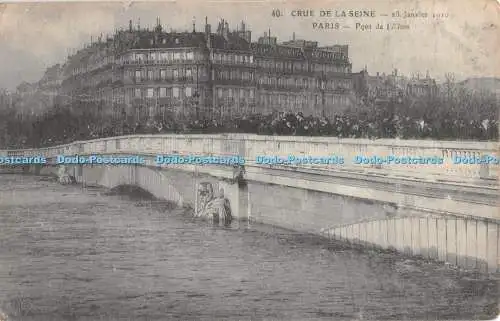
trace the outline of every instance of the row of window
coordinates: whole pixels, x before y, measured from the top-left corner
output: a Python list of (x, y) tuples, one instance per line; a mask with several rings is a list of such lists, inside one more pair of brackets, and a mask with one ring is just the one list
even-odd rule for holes
[(253, 64), (255, 58), (251, 55), (246, 54), (246, 55), (242, 54), (224, 53), (213, 53), (212, 56), (212, 61), (215, 63), (220, 63), (225, 64), (223, 63), (234, 64)]
[[(140, 82), (146, 80), (155, 80), (178, 79), (183, 77), (188, 78), (196, 77), (196, 69), (188, 68), (181, 68), (177, 69), (144, 70), (136, 70), (134, 76), (136, 82)], [(259, 84), (286, 86), (293, 86), (311, 88), (319, 87), (320, 83), (314, 84), (318, 80), (310, 79), (275, 77), (264, 76), (259, 78)], [(224, 80), (253, 80), (254, 76), (252, 72), (235, 69), (233, 70), (216, 71), (217, 79)], [(344, 88), (352, 88), (351, 82), (348, 80), (328, 80), (324, 85), (325, 88), (334, 89), (339, 87)], [(205, 69), (202, 69), (201, 77), (205, 76)]]
[(81, 74), (87, 73), (113, 63), (116, 61), (115, 56), (109, 54), (103, 51), (92, 54), (89, 58), (84, 65), (81, 64), (77, 67), (71, 70), (71, 75), (74, 76)]
[[(345, 66), (329, 64), (310, 64), (310, 66), (305, 62), (276, 61), (272, 60), (260, 60), (256, 62), (258, 66), (264, 68), (273, 69), (277, 71), (294, 72), (303, 72), (307, 71), (312, 72), (323, 72), (327, 73), (331, 72), (344, 73), (349, 73), (351, 71), (349, 66)], [(73, 76), (90, 72), (110, 63), (114, 60), (113, 57), (107, 57), (102, 59), (99, 63), (91, 64), (84, 67), (75, 68), (72, 73)], [(159, 76), (159, 79), (170, 79), (179, 77), (179, 69), (162, 69), (163, 76)], [(240, 62), (244, 63), (249, 61), (253, 62), (252, 56), (233, 55), (226, 55), (218, 54), (224, 57), (231, 57), (236, 63)], [(144, 79), (154, 79), (153, 73), (152, 71), (148, 71), (147, 77), (140, 72), (136, 71), (136, 81), (140, 81)], [(185, 70), (185, 77), (191, 77), (192, 72), (189, 68)], [(175, 58), (176, 53), (169, 53)], [(221, 79), (231, 79), (225, 76)], [(147, 55), (145, 54), (133, 54), (136, 55)], [(226, 63), (222, 59), (221, 63)], [(172, 75), (170, 77), (170, 71), (172, 71)], [(182, 57), (181, 53), (177, 53)], [(140, 62), (144, 60), (136, 60)], [(249, 59), (248, 61), (244, 59)]]
[[(192, 97), (195, 92), (195, 89), (188, 87), (183, 88), (175, 87), (161, 87), (159, 88), (147, 88), (145, 89), (141, 88), (129, 89), (131, 93), (133, 89), (133, 97), (140, 98), (147, 97), (145, 98), (166, 97), (180, 98), (183, 97)], [(239, 98), (248, 98), (253, 99), (255, 95), (254, 89), (221, 88), (217, 88), (218, 98), (226, 97)]]
[(286, 86), (290, 87), (294, 86), (300, 88), (313, 88), (331, 89), (331, 90), (339, 88), (349, 89), (352, 88), (352, 83), (350, 80), (340, 79), (326, 80), (326, 81), (313, 78), (299, 78), (277, 77), (261, 76), (263, 77), (259, 77), (259, 84), (263, 85)]
[(408, 92), (412, 94), (424, 94), (433, 92), (434, 88), (425, 87), (409, 86), (408, 85), (407, 92)]
[[(191, 78), (196, 77), (198, 72), (198, 77), (203, 77), (207, 75), (205, 69), (187, 68), (182, 68), (174, 69), (168, 68), (157, 70), (151, 69), (147, 70), (143, 69), (143, 70), (139, 69), (134, 72), (133, 75), (136, 82), (140, 82), (146, 80), (156, 80), (177, 79), (185, 77), (186, 78)], [(131, 76), (132, 71), (130, 71), (128, 76)]]
[(84, 66), (79, 67), (72, 70), (71, 75), (74, 76), (91, 72), (92, 71), (101, 68), (110, 63), (111, 62), (98, 61), (100, 62), (93, 63), (89, 63)]
[(193, 61), (195, 56), (193, 51), (168, 51), (164, 52), (154, 51), (150, 51), (152, 52), (142, 53), (134, 52), (127, 55), (123, 57), (122, 61), (132, 61), (136, 62), (151, 61)]
[(218, 71), (216, 72), (217, 76), (217, 79), (222, 80), (246, 80), (250, 81), (254, 79), (254, 74), (251, 72), (247, 71), (243, 71), (236, 69), (232, 70), (228, 70)]
[(267, 60), (258, 60), (257, 62), (257, 66), (264, 68), (266, 68), (289, 71), (296, 70), (306, 71), (307, 70), (307, 66), (306, 62), (299, 62), (281, 61), (269, 60), (265, 59)]
[[(303, 52), (300, 48), (296, 48), (285, 46), (287, 47), (280, 46), (276, 47), (272, 46), (256, 46), (258, 47), (254, 47), (257, 52), (262, 55), (276, 54), (282, 56), (286, 56), (290, 57), (299, 58), (303, 56)], [(264, 44), (268, 44), (270, 43), (266, 43)]]
[(274, 60), (265, 59), (261, 60), (257, 60), (257, 66), (262, 68), (273, 69), (280, 71), (295, 72), (304, 72), (308, 71), (313, 72), (333, 72), (344, 73), (349, 72), (349, 66), (344, 65), (332, 64), (321, 64), (313, 63), (309, 64), (304, 61), (299, 61), (291, 62), (293, 61)]
[(193, 97), (197, 89), (190, 87), (186, 87), (182, 88), (178, 87), (161, 87), (159, 88), (142, 88), (128, 89), (128, 96), (136, 98), (154, 98), (158, 97), (162, 98), (167, 97), (178, 98), (182, 98), (187, 97), (185, 98)]
[[(123, 63), (128, 61), (132, 62), (159, 61), (193, 61), (195, 56), (193, 51), (186, 52), (182, 51), (170, 52), (163, 52), (153, 51), (155, 52), (141, 53), (133, 52), (125, 55), (120, 58), (118, 62)], [(107, 55), (104, 53), (97, 53), (89, 58), (85, 66), (80, 66), (71, 70), (71, 75), (75, 76), (83, 73), (87, 73), (100, 68), (106, 65), (117, 62), (113, 55)]]
[[(165, 52), (152, 51), (147, 53), (131, 53), (125, 56), (121, 60), (122, 63), (128, 61), (136, 63), (147, 62), (161, 62), (192, 61), (195, 59), (195, 55), (193, 51), (185, 52), (181, 51), (171, 52), (173, 51)], [(211, 58), (212, 62), (226, 64), (253, 64), (254, 58), (252, 55), (231, 53), (212, 53)]]
[[(348, 72), (350, 66), (335, 64), (317, 64), (313, 63), (309, 64), (304, 61), (284, 61), (280, 59), (273, 60), (271, 59), (255, 59), (256, 65), (262, 68), (275, 69), (275, 70), (292, 72), (292, 71), (331, 72), (343, 73)], [(189, 53), (180, 52), (174, 53), (171, 52), (167, 53), (133, 54), (135, 58), (131, 60), (137, 62), (150, 61), (176, 61), (193, 60), (194, 56), (193, 52)], [(214, 53), (211, 60), (215, 63), (226, 64), (254, 64), (254, 56), (249, 55)]]
[[(309, 64), (303, 61), (298, 62), (266, 59), (256, 61), (257, 66), (263, 68), (274, 69), (279, 71), (298, 72), (302, 71), (321, 72), (334, 72), (343, 73), (350, 72), (350, 66), (333, 64)], [(152, 52), (148, 53), (130, 53), (120, 59), (120, 62), (129, 61), (137, 62), (154, 61), (190, 61), (194, 60), (194, 52)], [(214, 53), (212, 58), (215, 63), (223, 63), (253, 64), (254, 60), (253, 56), (249, 55), (232, 54)], [(72, 74), (74, 76), (80, 74), (89, 72), (115, 62), (114, 56), (107, 56), (89, 61), (87, 65), (73, 69)]]
[[(352, 81), (345, 79), (337, 79), (322, 81), (315, 78), (306, 78), (284, 77), (271, 77), (263, 75), (258, 77), (258, 83), (262, 85), (286, 86), (290, 87), (294, 86), (300, 88), (314, 88), (331, 89), (331, 90), (339, 88), (350, 89), (353, 87)], [(224, 71), (217, 71), (217, 79), (226, 80), (253, 80), (254, 76), (252, 72), (237, 70), (228, 70)]]
[(218, 88), (217, 91), (217, 97), (220, 98), (248, 98), (253, 99), (255, 95), (255, 93), (254, 89), (250, 89), (224, 88)]

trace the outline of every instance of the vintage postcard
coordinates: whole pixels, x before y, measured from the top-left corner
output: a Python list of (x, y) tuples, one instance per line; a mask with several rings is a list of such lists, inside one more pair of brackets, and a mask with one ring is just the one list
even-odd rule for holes
[(498, 170), (500, 163), (498, 148), (500, 93), (500, 2), (493, 0), (354, 0), (215, 1), (187, 0), (180, 1), (38, 2), (0, 2), (0, 321), (11, 320), (490, 320), (499, 316), (500, 228)]

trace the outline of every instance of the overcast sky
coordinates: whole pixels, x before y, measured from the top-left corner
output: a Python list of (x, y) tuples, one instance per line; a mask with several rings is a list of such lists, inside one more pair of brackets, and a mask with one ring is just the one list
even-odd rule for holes
[[(268, 30), (281, 41), (290, 40), (294, 31), (297, 38), (319, 41), (321, 45), (348, 44), (354, 71), (361, 70), (366, 64), (370, 73), (383, 72), (389, 73), (395, 68), (405, 75), (419, 72), (423, 76), (428, 69), (432, 77), (441, 79), (446, 72), (453, 72), (459, 80), (468, 77), (491, 76), (500, 77), (500, 10), (497, 0), (454, 0), (388, 1), (384, 0), (354, 1), (309, 0), (305, 1), (222, 1), (180, 0), (176, 2), (141, 2), (33, 3), (0, 4), (0, 87), (13, 89), (22, 81), (37, 81), (47, 67), (64, 61), (69, 49), (80, 47), (101, 33), (112, 33), (115, 28), (127, 28), (129, 19), (133, 19), (135, 26), (139, 18), (142, 26), (153, 26), (158, 15), (166, 29), (191, 30), (194, 16), (197, 30), (202, 30), (206, 15), (214, 30), (219, 19), (225, 18), (233, 29), (242, 20), (246, 21), (254, 40)], [(320, 9), (368, 9), (376, 11), (377, 18), (293, 18), (290, 11), (298, 8), (315, 10), (317, 16)], [(361, 22), (375, 26), (377, 22), (387, 23), (393, 21), (411, 25), (409, 30), (391, 31), (355, 31), (355, 23)], [(397, 9), (401, 11), (426, 12), (429, 17), (393, 20), (380, 14), (388, 14)], [(313, 29), (312, 22), (338, 22), (352, 27), (341, 31)], [(449, 17), (444, 19), (434, 19), (429, 16), (433, 13), (448, 13)], [(285, 15), (279, 18), (272, 18), (272, 8), (278, 8)]]

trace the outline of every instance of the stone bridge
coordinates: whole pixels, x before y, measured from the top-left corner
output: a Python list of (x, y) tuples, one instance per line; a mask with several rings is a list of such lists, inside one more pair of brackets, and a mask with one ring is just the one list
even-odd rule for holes
[[(45, 156), (49, 161), (47, 166), (30, 166), (24, 169), (37, 174), (55, 174), (57, 170), (55, 162), (56, 155), (139, 155), (146, 160), (143, 165), (73, 165), (68, 167), (71, 175), (80, 183), (111, 188), (121, 185), (138, 185), (159, 198), (195, 208), (199, 205), (198, 185), (205, 181), (223, 189), (234, 216), (241, 221), (261, 222), (302, 232), (318, 234), (362, 245), (394, 249), (412, 255), (419, 255), (465, 267), (494, 272), (498, 271), (499, 227), (497, 171), (499, 165), (454, 165), (451, 159), (456, 156), (476, 157), (497, 154), (497, 144), (484, 142), (453, 142), (345, 139), (314, 137), (284, 137), (231, 134), (227, 135), (147, 135), (106, 138), (35, 150), (0, 151), (0, 156)], [(157, 165), (154, 158), (159, 154), (169, 154), (215, 156), (242, 156), (245, 160), (244, 171), (235, 166), (181, 164)], [(351, 162), (356, 155), (373, 156), (436, 156), (445, 159), (441, 165), (358, 165)], [(325, 156), (333, 154), (343, 156), (346, 162), (342, 165), (263, 165), (255, 162), (257, 156)]]

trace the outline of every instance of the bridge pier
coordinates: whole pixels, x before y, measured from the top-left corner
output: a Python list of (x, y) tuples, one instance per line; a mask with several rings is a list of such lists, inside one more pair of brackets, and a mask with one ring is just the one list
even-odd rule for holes
[(226, 180), (222, 180), (218, 182), (219, 188), (222, 188), (225, 196), (229, 201), (233, 218), (240, 220), (244, 220), (248, 219), (248, 202), (249, 192), (247, 187), (245, 184), (241, 184), (237, 182), (233, 182)]

